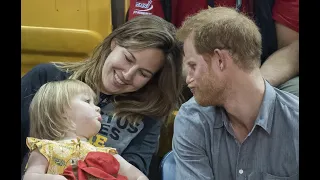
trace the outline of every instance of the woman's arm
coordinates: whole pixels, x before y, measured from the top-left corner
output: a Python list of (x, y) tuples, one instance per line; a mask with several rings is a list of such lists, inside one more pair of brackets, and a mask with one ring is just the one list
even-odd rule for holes
[(118, 161), (120, 164), (119, 174), (127, 177), (128, 179), (129, 180), (148, 180), (148, 178), (139, 170), (136, 167), (129, 163), (123, 158), (120, 155), (116, 154), (114, 156)]
[(37, 150), (35, 150), (31, 152), (31, 154), (29, 158), (27, 170), (24, 175), (23, 180), (67, 180), (66, 178), (60, 175), (56, 175), (46, 174), (46, 173), (48, 166), (48, 160)]

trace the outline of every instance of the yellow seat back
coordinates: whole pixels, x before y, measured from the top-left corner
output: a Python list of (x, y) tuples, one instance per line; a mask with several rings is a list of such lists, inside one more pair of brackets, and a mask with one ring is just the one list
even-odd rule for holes
[(56, 61), (77, 61), (82, 60), (89, 55), (96, 46), (108, 35), (112, 32), (111, 7), (111, 0), (27, 0), (21, 0), (21, 19), (22, 23), (21, 28), (21, 54), (22, 62), (21, 77), (34, 66), (41, 63)]

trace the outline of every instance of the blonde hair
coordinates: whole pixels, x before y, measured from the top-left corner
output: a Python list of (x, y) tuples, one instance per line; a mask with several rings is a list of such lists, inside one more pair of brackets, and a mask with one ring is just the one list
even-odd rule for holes
[(152, 15), (143, 15), (132, 19), (113, 31), (94, 51), (91, 57), (85, 61), (62, 63), (56, 63), (57, 67), (67, 72), (71, 73), (70, 79), (77, 79), (87, 83), (98, 95), (100, 92), (100, 87), (102, 87), (102, 68), (107, 58), (111, 51), (111, 43), (114, 39), (116, 44), (122, 47), (136, 50), (140, 50), (148, 48), (159, 48), (164, 54), (164, 65), (152, 78), (145, 86), (137, 91), (113, 96), (113, 103), (115, 107), (114, 111), (114, 115), (132, 122), (136, 122), (142, 120), (144, 116), (157, 117), (164, 117), (170, 114), (172, 110), (176, 108), (180, 105), (179, 100), (182, 88), (182, 43), (178, 41), (175, 35), (176, 31), (175, 27), (170, 23), (159, 17)]
[(57, 81), (49, 82), (41, 86), (37, 92), (32, 100), (29, 108), (30, 120), (30, 136), (35, 138), (44, 139), (55, 140), (63, 138), (67, 132), (71, 131), (75, 131), (75, 125), (72, 120), (63, 117), (63, 115), (66, 111), (67, 108), (70, 108), (70, 103), (73, 97), (82, 93), (86, 94), (96, 100), (96, 95), (92, 89), (89, 86), (82, 82), (77, 80), (64, 80), (62, 81)]
[(225, 7), (216, 7), (203, 10), (192, 16), (186, 18), (177, 33), (178, 39), (183, 41), (192, 34), (193, 38), (193, 43), (198, 54), (211, 54), (216, 49), (228, 49), (233, 58), (234, 62), (239, 68), (250, 71), (260, 66), (260, 59), (262, 48), (261, 35), (258, 28), (250, 18), (243, 14), (238, 12), (234, 9)]

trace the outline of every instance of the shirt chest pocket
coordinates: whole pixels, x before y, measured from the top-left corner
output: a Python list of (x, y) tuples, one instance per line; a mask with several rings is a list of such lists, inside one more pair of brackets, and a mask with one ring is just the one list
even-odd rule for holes
[(297, 172), (294, 174), (287, 177), (279, 176), (277, 176), (263, 172), (254, 172), (248, 175), (248, 176), (247, 180), (299, 180), (299, 174), (297, 169)]

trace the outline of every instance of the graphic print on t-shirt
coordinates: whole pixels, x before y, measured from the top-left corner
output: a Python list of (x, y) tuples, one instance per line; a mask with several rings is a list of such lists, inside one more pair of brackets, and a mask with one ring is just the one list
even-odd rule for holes
[(113, 105), (111, 103), (101, 108), (102, 120), (101, 128), (98, 134), (94, 136), (89, 140), (93, 145), (98, 147), (105, 146), (116, 148), (119, 154), (121, 154), (135, 136), (142, 130), (144, 126), (143, 122), (140, 122), (135, 124), (131, 123), (130, 124), (128, 120), (121, 120), (117, 118), (116, 117), (112, 118), (112, 114), (109, 111), (113, 109)]

